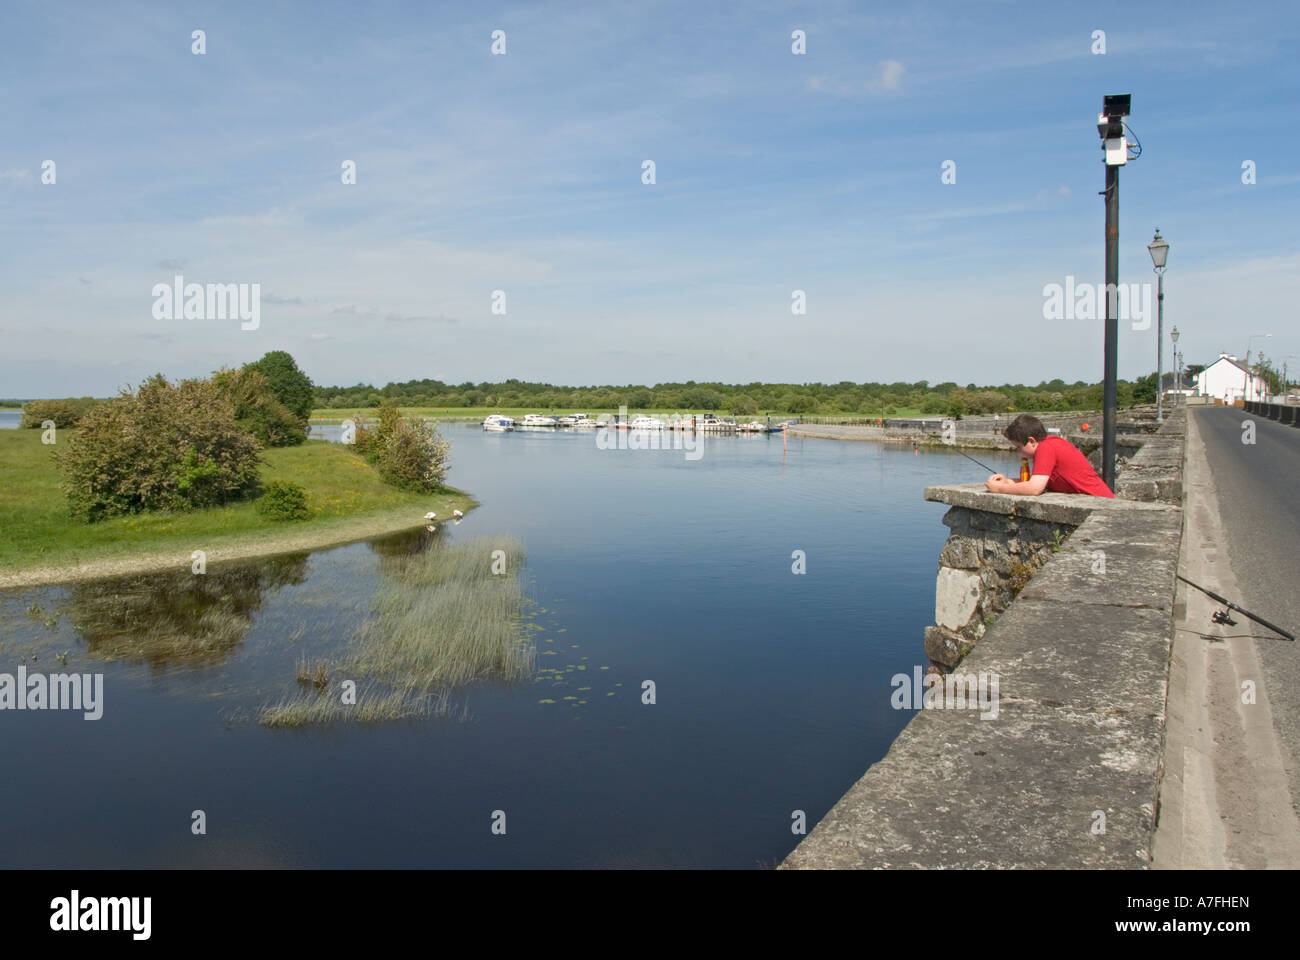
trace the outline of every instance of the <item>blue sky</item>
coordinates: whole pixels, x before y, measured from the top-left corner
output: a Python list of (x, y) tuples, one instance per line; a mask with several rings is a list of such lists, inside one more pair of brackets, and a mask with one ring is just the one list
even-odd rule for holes
[[(1044, 285), (1103, 280), (1102, 162), (1094, 122), (1104, 93), (1130, 93), (1144, 156), (1121, 171), (1121, 282), (1154, 282), (1146, 245), (1157, 225), (1171, 245), (1165, 304), (1189, 363), (1262, 345), (1269, 356), (1300, 354), (1295, 308), (1300, 291), (1299, 14), (1292, 4), (805, 3), (571, 4), (61, 4), (7, 2), (0, 37), (0, 285), (0, 396), (107, 395), (156, 371), (190, 377), (286, 348), (318, 383), (524, 379), (576, 384), (688, 380), (1029, 382), (1101, 378), (1102, 321), (1045, 321)], [(229, 320), (155, 320), (152, 287), (179, 273), (190, 283), (261, 283), (262, 325), (252, 332)], [(1133, 377), (1155, 369), (1155, 324), (1141, 332), (1121, 323), (1119, 374)], [(793, 290), (806, 291), (807, 314), (790, 313)], [(206, 55), (191, 53), (193, 29), (206, 31)], [(343, 161), (356, 161), (357, 184), (340, 183)], [(490, 54), (495, 29), (506, 31), (506, 55)], [(806, 55), (790, 52), (794, 29), (806, 31)], [(496, 289), (506, 291), (506, 315), (489, 311)], [(1092, 54), (1094, 29), (1106, 31), (1106, 54)], [(655, 161), (656, 184), (641, 183), (643, 160)], [(43, 161), (56, 161), (56, 183), (41, 183)], [(1241, 183), (1244, 160), (1255, 162), (1256, 184)], [(940, 182), (946, 160), (956, 163), (956, 184)]]

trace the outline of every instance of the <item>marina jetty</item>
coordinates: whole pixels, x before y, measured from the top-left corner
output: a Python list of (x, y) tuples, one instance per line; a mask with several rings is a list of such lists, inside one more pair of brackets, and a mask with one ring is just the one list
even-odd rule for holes
[(1052, 494), (1024, 497), (988, 493), (982, 483), (928, 487), (924, 498), (949, 505), (943, 521), (952, 531), (941, 553), (937, 580), (935, 623), (924, 632), (925, 671), (941, 678), (934, 701), (917, 710), (891, 747), (818, 823), (779, 868), (1147, 868), (1159, 809), (1177, 562), (1181, 544), (1186, 410), (1176, 408), (1116, 476), (1117, 499)]

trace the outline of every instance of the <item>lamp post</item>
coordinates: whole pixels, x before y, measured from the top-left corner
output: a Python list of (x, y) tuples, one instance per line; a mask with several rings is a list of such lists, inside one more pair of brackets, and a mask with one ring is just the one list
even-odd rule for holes
[(1163, 275), (1166, 267), (1169, 245), (1161, 236), (1157, 227), (1153, 241), (1147, 246), (1153, 263), (1153, 268), (1158, 277), (1157, 371), (1157, 422), (1162, 422), (1163, 418), (1163, 303)]
[(1131, 95), (1104, 95), (1102, 112), (1098, 115), (1097, 129), (1102, 142), (1105, 165), (1105, 235), (1106, 315), (1104, 329), (1103, 387), (1103, 410), (1102, 480), (1113, 492), (1115, 484), (1115, 445), (1117, 426), (1117, 344), (1118, 338), (1117, 315), (1119, 215), (1119, 167), (1126, 164), (1128, 157), (1123, 118), (1130, 114)]
[(1250, 373), (1250, 360), (1251, 344), (1255, 338), (1271, 338), (1272, 333), (1251, 335), (1248, 339), (1248, 348), (1245, 359), (1245, 375), (1243, 379), (1243, 407), (1246, 400), (1246, 394), (1248, 389)]
[(1182, 393), (1181, 367), (1179, 363), (1180, 357), (1177, 350), (1179, 335), (1176, 325), (1174, 325), (1171, 331), (1171, 338), (1173, 346), (1174, 362), (1176, 370), (1176, 379), (1178, 395), (1181, 399)]

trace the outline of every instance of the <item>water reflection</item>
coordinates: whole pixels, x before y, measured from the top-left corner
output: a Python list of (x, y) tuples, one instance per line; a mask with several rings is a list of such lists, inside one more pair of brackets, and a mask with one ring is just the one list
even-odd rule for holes
[(245, 639), (267, 591), (304, 583), (308, 572), (307, 554), (270, 559), (257, 564), (210, 570), (202, 576), (187, 572), (75, 584), (69, 588), (66, 614), (86, 643), (89, 655), (99, 660), (143, 662), (158, 668), (169, 665), (210, 666), (224, 661)]

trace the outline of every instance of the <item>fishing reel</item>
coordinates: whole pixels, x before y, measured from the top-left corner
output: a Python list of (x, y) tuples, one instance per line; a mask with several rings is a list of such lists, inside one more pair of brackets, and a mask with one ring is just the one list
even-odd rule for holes
[(1211, 618), (1213, 623), (1228, 625), (1236, 625), (1237, 622), (1230, 615), (1228, 609), (1215, 612)]

